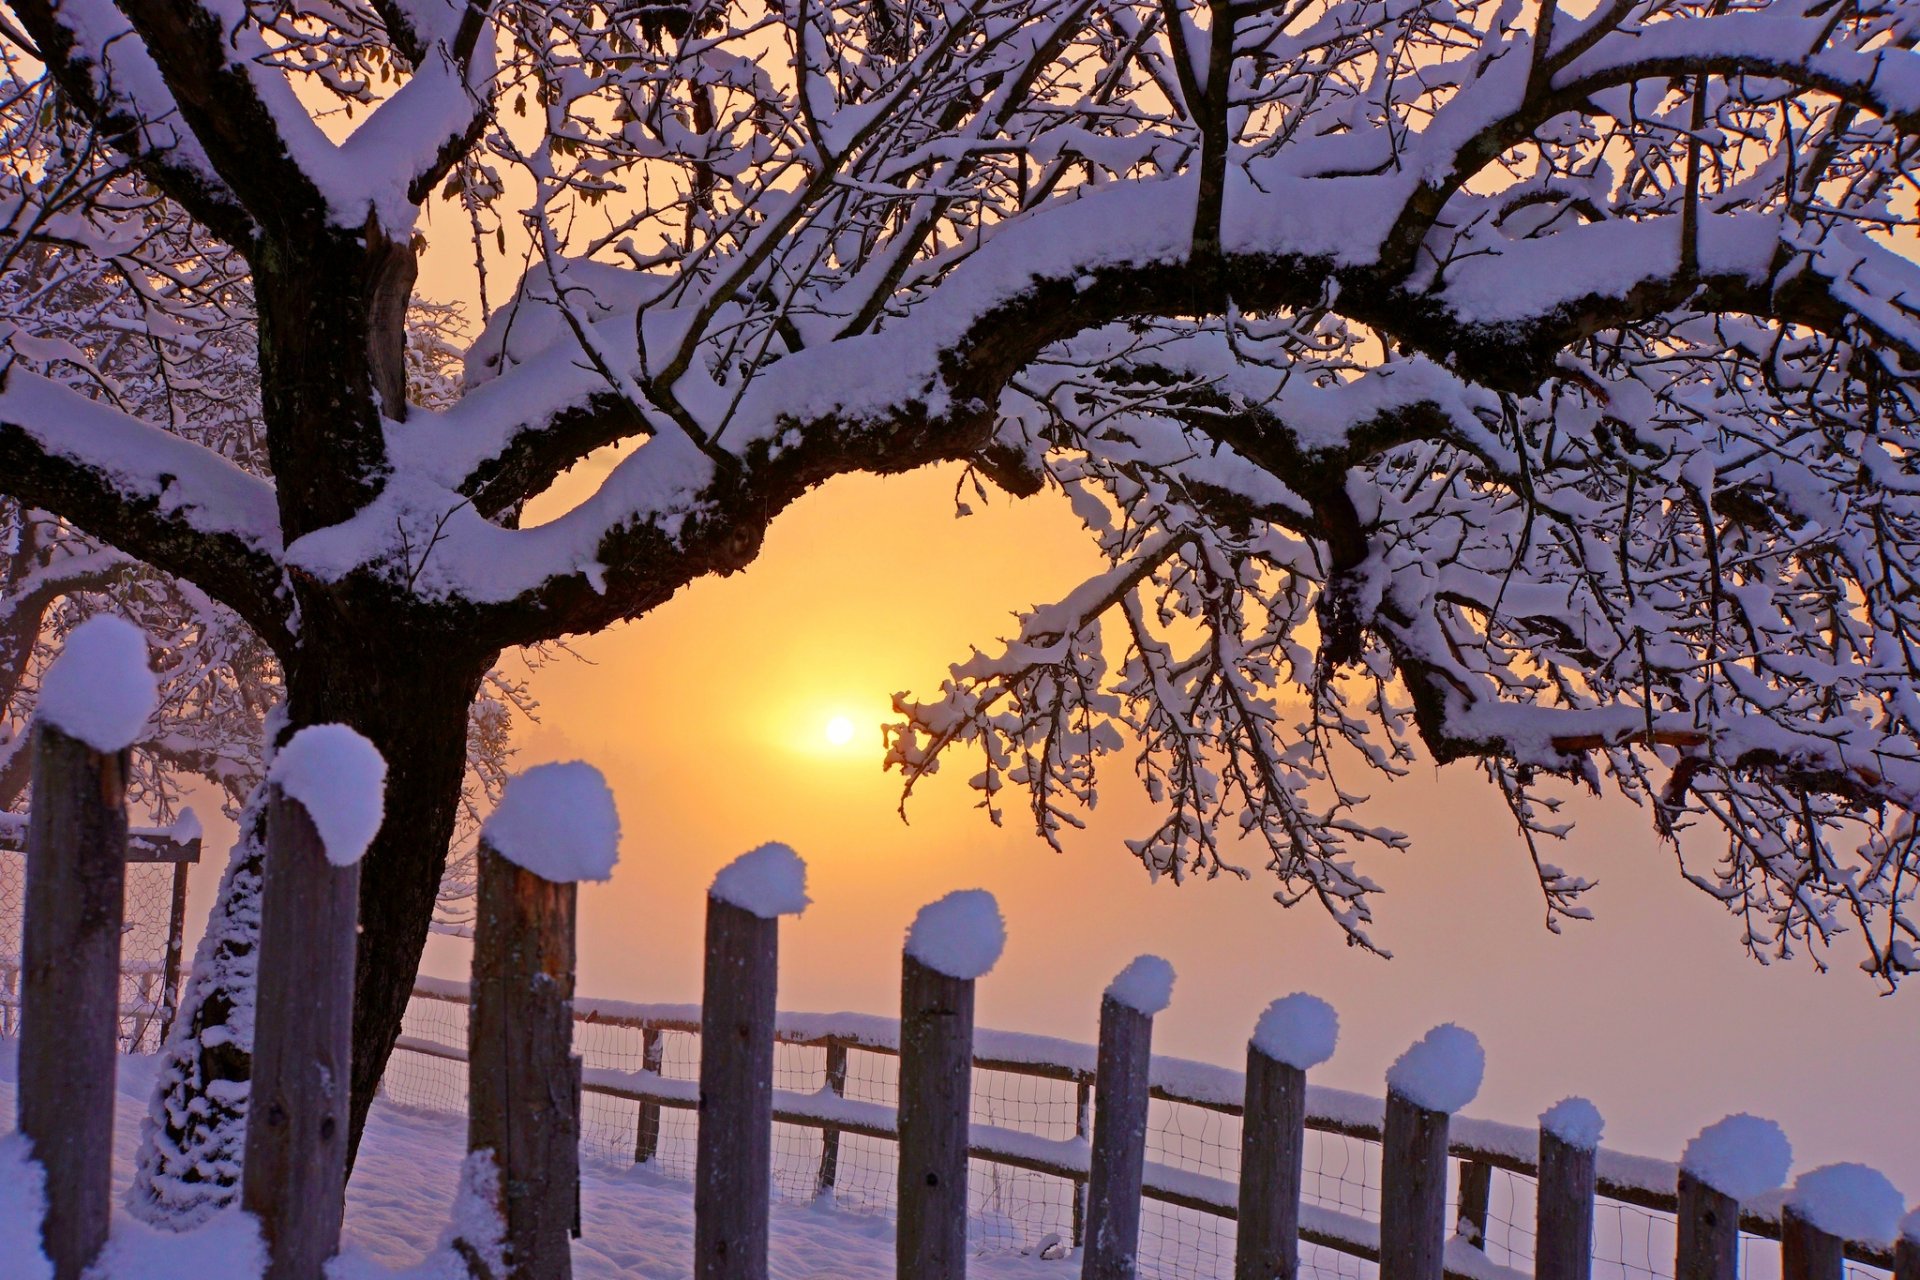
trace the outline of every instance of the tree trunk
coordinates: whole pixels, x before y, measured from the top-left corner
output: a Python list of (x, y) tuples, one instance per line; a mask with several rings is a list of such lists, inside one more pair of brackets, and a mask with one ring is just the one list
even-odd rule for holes
[[(495, 655), (465, 656), (451, 643), (407, 639), (405, 632), (368, 623), (365, 644), (315, 643), (310, 650), (326, 660), (289, 664), (293, 727), (332, 722), (347, 723), (373, 742), (388, 762), (385, 823), (361, 865), (360, 925), (355, 988), (349, 1168), (409, 997), (433, 913), (462, 785), (469, 707)], [(241, 837), (202, 941), (157, 1081), (142, 1139), (130, 1208), (147, 1222), (180, 1230), (196, 1225), (237, 1198), (251, 1052), (253, 988), (264, 833), (256, 803), (241, 821)]]
[(427, 637), (375, 620), (359, 625), (317, 625), (310, 612), (304, 622), (308, 654), (288, 669), (289, 721), (294, 728), (323, 723), (344, 723), (370, 739), (388, 763), (385, 819), (361, 865), (360, 928), (355, 987), (349, 1169), (357, 1150), (371, 1102), (399, 1031), (428, 933), (455, 824), (464, 771), (470, 706), (496, 653), (470, 656), (447, 637)]

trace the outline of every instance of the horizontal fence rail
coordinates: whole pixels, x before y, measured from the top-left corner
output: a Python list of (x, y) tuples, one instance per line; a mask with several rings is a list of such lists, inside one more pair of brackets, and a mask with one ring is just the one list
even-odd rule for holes
[[(121, 1047), (128, 1052), (152, 1052), (163, 1043), (177, 1005), (184, 954), (184, 933), (189, 870), (201, 860), (203, 842), (197, 824), (190, 820), (167, 828), (129, 828), (126, 847), (126, 876), (119, 1007)], [(0, 1035), (18, 1035), (27, 814), (0, 813)]]
[[(979, 1029), (975, 1034), (974, 1069), (1072, 1086), (1077, 1102), (1073, 1137), (1051, 1137), (993, 1123), (972, 1123), (969, 1138), (972, 1158), (1072, 1183), (1073, 1242), (1078, 1245), (1090, 1159), (1089, 1120), (1096, 1047), (1053, 1037)], [(778, 1013), (774, 1037), (779, 1045), (825, 1051), (825, 1086), (816, 1091), (775, 1089), (774, 1120), (821, 1133), (820, 1188), (833, 1186), (839, 1139), (848, 1134), (892, 1143), (897, 1138), (896, 1111), (890, 1104), (845, 1097), (848, 1051), (898, 1058), (899, 1023), (873, 1014)], [(661, 1112), (691, 1112), (699, 1105), (698, 1080), (666, 1076), (661, 1041), (669, 1033), (699, 1037), (701, 1007), (578, 998), (574, 1007), (576, 1028), (621, 1028), (638, 1034), (645, 1047), (640, 1070), (587, 1066), (581, 1079), (585, 1093), (639, 1104), (640, 1118), (634, 1146), (635, 1160), (647, 1160), (658, 1147)], [(1455, 1117), (1449, 1132), (1448, 1155), (1457, 1163), (1459, 1232), (1446, 1243), (1445, 1268), (1449, 1280), (1516, 1280), (1531, 1273), (1496, 1262), (1477, 1246), (1489, 1228), (1489, 1187), (1495, 1171), (1538, 1179), (1539, 1130), (1482, 1119)], [(1242, 1115), (1243, 1073), (1215, 1065), (1156, 1055), (1151, 1061), (1150, 1096), (1160, 1102), (1236, 1119)], [(1597, 1194), (1623, 1206), (1669, 1215), (1678, 1211), (1678, 1166), (1674, 1162), (1602, 1149), (1597, 1156)], [(1232, 1171), (1183, 1168), (1149, 1159), (1143, 1181), (1143, 1199), (1225, 1221), (1238, 1217), (1238, 1182)], [(1300, 1239), (1351, 1259), (1378, 1262), (1381, 1224), (1363, 1215), (1374, 1187), (1366, 1185), (1360, 1205), (1301, 1204)], [(1385, 1104), (1381, 1098), (1309, 1084), (1306, 1121), (1309, 1131), (1376, 1144), (1383, 1139)], [(1739, 1228), (1750, 1237), (1778, 1241), (1782, 1232), (1783, 1190), (1743, 1209)], [(416, 1002), (465, 1007), (469, 998), (467, 983), (422, 977), (413, 989)], [(466, 1062), (465, 1046), (405, 1033), (395, 1049), (448, 1062)], [(1850, 1262), (1892, 1271), (1894, 1250), (1882, 1242), (1848, 1240), (1843, 1251)], [(1653, 1269), (1622, 1261), (1625, 1274), (1656, 1275)]]

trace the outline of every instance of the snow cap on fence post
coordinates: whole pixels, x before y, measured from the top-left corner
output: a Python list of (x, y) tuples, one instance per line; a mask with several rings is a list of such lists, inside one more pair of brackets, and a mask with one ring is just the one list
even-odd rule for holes
[(722, 868), (715, 876), (709, 891), (710, 896), (763, 919), (802, 914), (810, 903), (806, 890), (806, 864), (794, 850), (782, 843), (770, 842), (741, 855)]
[(1546, 1110), (1539, 1117), (1540, 1128), (1568, 1146), (1585, 1151), (1594, 1151), (1599, 1147), (1604, 1129), (1604, 1120), (1596, 1105), (1584, 1097), (1572, 1096), (1563, 1099)]
[(1485, 1069), (1485, 1053), (1476, 1036), (1454, 1023), (1437, 1025), (1400, 1056), (1387, 1073), (1388, 1089), (1424, 1110), (1452, 1114), (1466, 1107), (1479, 1092)]
[(1749, 1202), (1781, 1185), (1792, 1163), (1792, 1149), (1783, 1131), (1775, 1122), (1745, 1113), (1734, 1113), (1705, 1128), (1685, 1146), (1680, 1167), (1700, 1183), (1739, 1202)]
[(1911, 1210), (1900, 1223), (1900, 1235), (1903, 1240), (1920, 1244), (1920, 1205)]
[(158, 681), (150, 667), (146, 637), (140, 629), (115, 615), (98, 615), (83, 622), (66, 636), (60, 653), (43, 676), (36, 706), (37, 718), (103, 754), (125, 750), (138, 740), (159, 704)]
[(600, 771), (590, 764), (576, 761), (533, 766), (510, 778), (492, 815), (483, 826), (481, 837), (487, 847), (506, 860), (550, 882), (559, 884), (609, 880), (619, 855), (620, 827), (616, 803)]
[(1882, 1173), (1862, 1163), (1835, 1163), (1799, 1174), (1788, 1195), (1784, 1206), (1819, 1231), (1842, 1240), (1867, 1242), (1879, 1245), (1892, 1244), (1901, 1229), (1901, 1215), (1905, 1208), (1904, 1197)]
[(384, 817), (384, 786), (388, 765), (371, 742), (344, 724), (321, 724), (300, 729), (275, 755), (266, 780), (303, 807), (321, 839), (328, 863), (344, 868), (358, 863), (377, 834)]
[(1143, 954), (1130, 961), (1116, 976), (1103, 993), (1118, 1003), (1147, 1017), (1153, 1017), (1170, 1006), (1175, 980), (1175, 971), (1168, 961), (1156, 955)]
[(998, 961), (1006, 941), (1005, 926), (993, 894), (983, 889), (957, 890), (920, 909), (908, 931), (905, 948), (907, 954), (926, 967), (954, 979), (973, 980), (985, 975)]
[(1338, 1015), (1329, 1002), (1307, 993), (1296, 992), (1271, 1002), (1258, 1019), (1250, 1041), (1251, 1046), (1266, 1057), (1303, 1071), (1319, 1066), (1331, 1058), (1337, 1045), (1339, 1029)]

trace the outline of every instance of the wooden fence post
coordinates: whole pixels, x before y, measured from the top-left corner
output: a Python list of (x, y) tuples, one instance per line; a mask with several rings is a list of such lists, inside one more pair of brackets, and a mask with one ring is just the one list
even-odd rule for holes
[(1677, 1246), (1675, 1280), (1737, 1280), (1739, 1202), (1712, 1188), (1683, 1167), (1678, 1178)]
[[(822, 1129), (822, 1150), (816, 1185), (816, 1196), (831, 1195), (836, 1183), (841, 1132), (837, 1126), (825, 1125)], [(848, 1068), (848, 1046), (839, 1040), (829, 1040), (826, 1046), (825, 1087), (836, 1097), (844, 1097)]]
[(1896, 1246), (1896, 1259), (1895, 1280), (1920, 1280), (1920, 1209), (1916, 1209), (1903, 1220), (1901, 1234)]
[(1782, 1131), (1773, 1122), (1742, 1113), (1731, 1115), (1702, 1130), (1683, 1151), (1677, 1185), (1678, 1199), (1675, 1280), (1737, 1280), (1740, 1204), (1779, 1186), (1791, 1164), (1791, 1149)]
[(1484, 1055), (1475, 1037), (1455, 1025), (1447, 1024), (1433, 1029), (1403, 1055), (1389, 1072), (1382, 1154), (1381, 1280), (1442, 1280), (1448, 1227), (1446, 1216), (1449, 1117), (1476, 1095), (1484, 1068)]
[(1303, 1179), (1306, 1111), (1306, 1071), (1330, 1058), (1337, 1042), (1338, 1018), (1325, 1002), (1300, 992), (1273, 1002), (1263, 1013), (1249, 1042), (1243, 1114), (1240, 1182), (1234, 1280), (1295, 1280), (1299, 1273), (1299, 1213)]
[(1784, 1208), (1782, 1216), (1781, 1254), (1783, 1280), (1842, 1280), (1845, 1272), (1844, 1242), (1841, 1238), (1822, 1229), (1790, 1202)]
[(536, 766), (511, 778), (480, 837), (469, 1030), (469, 1158), (490, 1156), (497, 1178), (483, 1180), (494, 1188), (504, 1259), (486, 1256), (494, 1241), (456, 1240), (471, 1269), (485, 1280), (570, 1280), (572, 1234), (578, 1209), (579, 1061), (572, 1053), (577, 881), (607, 879), (617, 858), (619, 827), (611, 794), (597, 769), (579, 762)]
[(263, 877), (254, 1043), (243, 1161), (242, 1205), (258, 1219), (268, 1252), (267, 1280), (317, 1280), (338, 1248), (344, 1205), (350, 1101), (352, 1005), (358, 913), (359, 859), (379, 828), (385, 765), (373, 746), (345, 725), (318, 725), (301, 730), (278, 752), (268, 776), (267, 848)]
[(1491, 1190), (1493, 1166), (1479, 1160), (1462, 1160), (1459, 1169), (1458, 1204), (1456, 1215), (1458, 1233), (1475, 1247), (1484, 1249), (1490, 1212)]
[(774, 1052), (779, 916), (805, 909), (804, 863), (786, 846), (769, 844), (743, 855), (716, 874), (708, 899), (695, 1189), (695, 1274), (698, 1280), (765, 1280), (768, 1270)]
[(163, 1004), (158, 1038), (161, 1046), (165, 1046), (178, 1011), (180, 996), (181, 971), (184, 958), (184, 927), (189, 885), (189, 863), (183, 861), (174, 865), (171, 885), (168, 934), (163, 967), (162, 990)]
[(1124, 968), (1104, 993), (1101, 1005), (1096, 1075), (1096, 1108), (1093, 1127), (1083, 1280), (1131, 1280), (1136, 1274), (1149, 1103), (1152, 1019), (1169, 1004), (1175, 974), (1164, 958), (1141, 955)]
[(105, 1243), (110, 1220), (112, 1147), (127, 822), (124, 801), (129, 754), (124, 750), (103, 752), (43, 721), (36, 732), (24, 902), (17, 1121), (45, 1172), (46, 1210), (41, 1239), (57, 1280), (77, 1280)]
[(576, 883), (551, 881), (508, 860), (483, 839), (479, 848), (469, 1043), (469, 1150), (492, 1153), (498, 1172), (498, 1193), (507, 1264), (504, 1280), (563, 1280), (571, 1275), (570, 1231), (575, 1211), (578, 1131), (573, 1103), (572, 1004), (575, 965)]
[(1590, 1280), (1597, 1167), (1597, 1149), (1601, 1133), (1601, 1116), (1586, 1099), (1568, 1098), (1541, 1115), (1538, 1181), (1536, 1195), (1536, 1280)]
[(1848, 1236), (1881, 1241), (1901, 1234), (1901, 1216), (1905, 1208), (1904, 1197), (1881, 1173), (1865, 1165), (1846, 1163), (1821, 1166), (1799, 1176), (1785, 1201), (1782, 1214), (1782, 1280), (1842, 1280), (1846, 1270), (1845, 1248)]
[[(1088, 1183), (1085, 1177), (1076, 1177), (1072, 1183), (1070, 1214), (1071, 1247), (1078, 1249), (1084, 1245), (1088, 1191)], [(1092, 1107), (1092, 1084), (1083, 1079), (1076, 1083), (1075, 1138), (1090, 1140)]]
[[(636, 1132), (634, 1160), (636, 1164), (648, 1163), (656, 1157), (660, 1138), (661, 1110), (659, 1102), (647, 1100), (640, 1103)], [(642, 1030), (642, 1069), (657, 1076), (662, 1072), (664, 1063), (663, 1032), (656, 1028), (648, 1027)]]
[(967, 1180), (975, 983), (997, 959), (1004, 942), (1004, 928), (992, 896), (981, 890), (958, 891), (922, 909), (909, 932), (903, 959), (898, 1128), (898, 1204), (895, 1269), (898, 1280), (965, 1280), (968, 1200)]

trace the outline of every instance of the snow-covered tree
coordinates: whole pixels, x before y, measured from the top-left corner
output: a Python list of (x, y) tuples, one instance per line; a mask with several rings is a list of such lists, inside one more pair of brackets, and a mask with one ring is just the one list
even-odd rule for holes
[[(257, 317), (264, 472), (248, 471), (184, 428), (72, 391), (16, 360), (0, 393), (0, 490), (188, 583), (244, 619), (284, 669), (291, 723), (348, 722), (391, 761), (387, 824), (365, 864), (354, 1086), (361, 1115), (396, 1033), (457, 813), (470, 705), (499, 652), (643, 616), (696, 577), (746, 567), (778, 512), (833, 475), (958, 461), (1014, 494), (1063, 491), (1113, 562), (1109, 572), (1032, 616), (1006, 649), (962, 663), (937, 701), (904, 704), (892, 758), (915, 775), (957, 743), (985, 749), (980, 787), (1025, 786), (1042, 830), (1073, 821), (1101, 756), (1136, 743), (1136, 768), (1169, 816), (1135, 846), (1149, 867), (1182, 875), (1256, 859), (1368, 944), (1364, 845), (1401, 839), (1365, 825), (1348, 767), (1397, 773), (1415, 753), (1481, 759), (1531, 841), (1551, 828), (1542, 775), (1615, 784), (1669, 829), (1706, 817), (1728, 833), (1722, 860), (1687, 872), (1730, 905), (1755, 950), (1820, 949), (1848, 921), (1888, 982), (1915, 964), (1915, 551), (1920, 272), (1896, 250), (1912, 219), (1920, 13), (1892, 0), (1607, 0), (1579, 15), (1511, 0), (790, 0), (641, 4), (511, 0), (7, 0), (4, 36), (52, 81), (26, 88), (246, 263)], [(409, 406), (404, 316), (422, 236), (470, 236), (489, 319), (455, 403)], [(623, 454), (589, 499), (523, 530), (521, 508), (592, 451)], [(85, 208), (97, 198), (63, 160), (35, 193), (44, 207)], [(1537, 861), (1551, 917), (1575, 912), (1580, 879)]]

